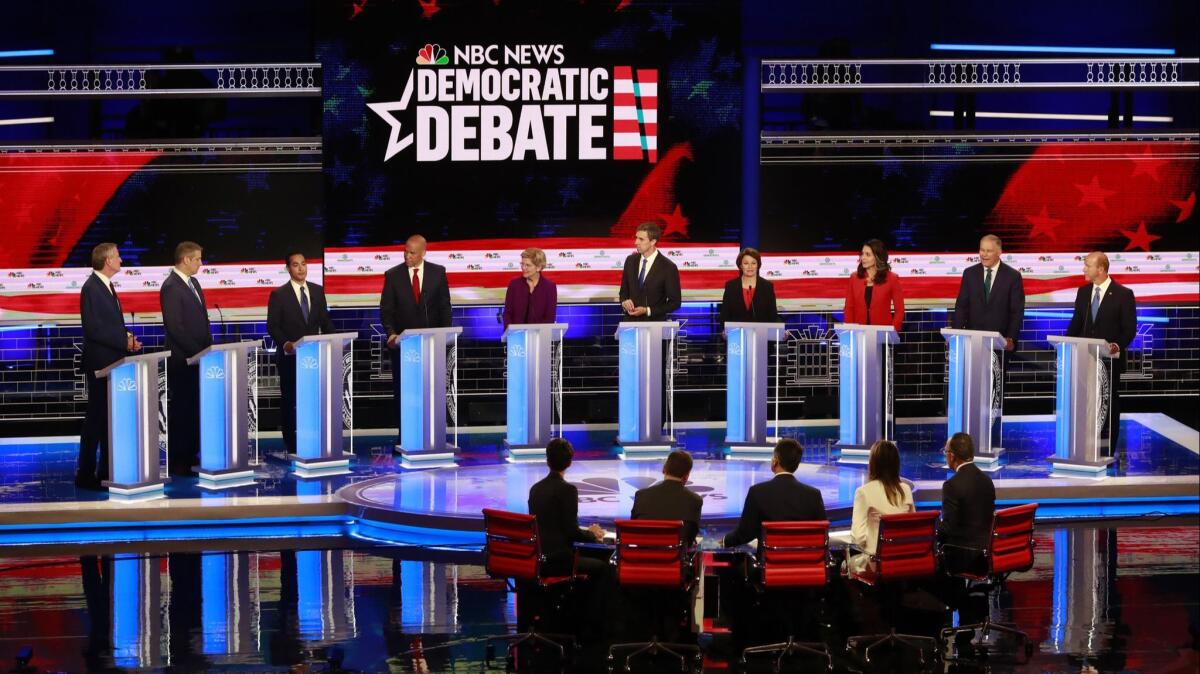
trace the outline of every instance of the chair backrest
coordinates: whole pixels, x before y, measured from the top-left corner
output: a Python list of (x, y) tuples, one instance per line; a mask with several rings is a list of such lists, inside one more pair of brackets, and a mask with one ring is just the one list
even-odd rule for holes
[(831, 524), (827, 521), (779, 521), (763, 523), (759, 551), (759, 563), (761, 567), (761, 584), (765, 589), (824, 587), (828, 581), (829, 545), (828, 531)]
[(616, 520), (616, 557), (618, 582), (623, 586), (643, 586), (684, 589), (689, 581), (687, 570), (688, 559), (681, 541), (683, 522), (679, 520)]
[(1033, 567), (1034, 557), (1034, 521), (1038, 504), (1032, 503), (995, 511), (991, 543), (991, 552), (989, 556), (990, 573), (994, 575), (1028, 570)]
[(940, 511), (922, 511), (922, 512), (881, 515), (875, 557), (879, 581), (894, 581), (932, 576), (937, 568), (936, 523), (940, 515)]
[(491, 509), (483, 509), (486, 541), (485, 548), (485, 568), (489, 576), (496, 578), (511, 578), (517, 581), (537, 582), (539, 578), (541, 557), (536, 518), (531, 515)]

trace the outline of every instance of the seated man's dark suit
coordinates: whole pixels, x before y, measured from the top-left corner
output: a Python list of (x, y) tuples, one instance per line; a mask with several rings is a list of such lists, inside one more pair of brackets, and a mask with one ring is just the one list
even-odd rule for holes
[(938, 537), (944, 545), (943, 557), (949, 570), (974, 569), (982, 559), (981, 554), (974, 551), (986, 548), (990, 539), (995, 507), (995, 489), (991, 479), (973, 463), (967, 463), (960, 466), (954, 476), (944, 482), (942, 490), (942, 517), (938, 527)]
[(280, 406), (280, 424), (285, 446), (289, 453), (295, 453), (296, 417), (296, 362), (294, 353), (285, 353), (284, 345), (310, 335), (331, 334), (334, 330), (328, 311), (326, 298), (321, 285), (309, 282), (305, 282), (310, 308), (307, 320), (304, 316), (291, 280), (272, 291), (268, 301), (267, 329), (276, 347), (275, 362), (279, 375), (281, 399)]
[(578, 493), (576, 487), (568, 482), (558, 473), (552, 472), (529, 488), (528, 510), (537, 520), (542, 552), (546, 558), (544, 572), (550, 575), (566, 575), (571, 572), (574, 555), (573, 542), (595, 542), (595, 538), (587, 531), (580, 528), (578, 521)]
[(760, 538), (762, 522), (783, 521), (821, 521), (827, 518), (820, 490), (798, 481), (792, 473), (776, 474), (771, 480), (754, 485), (748, 490), (738, 527), (724, 538), (724, 544), (730, 548)]
[(954, 328), (997, 332), (1017, 343), (1023, 320), (1026, 300), (1021, 272), (1000, 261), (995, 270), (990, 293), (985, 293), (985, 269), (982, 264), (972, 265), (964, 271), (954, 309), (952, 324)]
[[(80, 449), (77, 466), (77, 479), (85, 481), (97, 481), (109, 478), (108, 397), (107, 379), (97, 379), (95, 373), (127, 356), (128, 334), (118, 296), (93, 272), (83, 284), (80, 297), (80, 313), (83, 335), (81, 366), (87, 384), (88, 400), (80, 441)], [(99, 458), (97, 461), (97, 444), (99, 448)]]
[(679, 480), (666, 479), (654, 485), (638, 490), (635, 494), (631, 515), (631, 519), (682, 520), (684, 524), (682, 535), (683, 542), (689, 546), (693, 544), (698, 533), (703, 500), (701, 496), (690, 490)]
[(1079, 289), (1075, 303), (1073, 316), (1066, 332), (1067, 336), (1100, 339), (1117, 344), (1120, 349), (1119, 357), (1115, 359), (1111, 375), (1114, 381), (1110, 382), (1111, 408), (1108, 420), (1110, 449), (1115, 449), (1119, 438), (1120, 403), (1119, 380), (1126, 367), (1128, 349), (1136, 334), (1136, 299), (1131, 289), (1111, 280), (1093, 321), (1090, 305), (1095, 285), (1088, 283)]
[(199, 381), (198, 366), (188, 366), (186, 360), (213, 344), (211, 330), (203, 291), (195, 277), (190, 278), (191, 289), (173, 268), (168, 274), (160, 289), (160, 302), (165, 334), (165, 345), (171, 352), (168, 362), (168, 465), (170, 473), (177, 476), (188, 475), (199, 461), (199, 436), (200, 430)]

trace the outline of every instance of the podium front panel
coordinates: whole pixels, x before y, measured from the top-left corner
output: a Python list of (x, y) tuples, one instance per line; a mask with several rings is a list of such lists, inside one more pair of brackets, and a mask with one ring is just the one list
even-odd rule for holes
[(748, 367), (754, 366), (747, 359), (753, 359), (753, 341), (744, 329), (734, 329), (728, 334), (726, 347), (727, 383), (727, 442), (746, 442), (749, 429), (752, 425), (747, 408), (753, 406), (750, 397), (753, 384), (749, 379)]
[(537, 383), (530, 381), (532, 375), (529, 365), (531, 346), (538, 341), (536, 335), (526, 330), (515, 330), (508, 333), (506, 346), (508, 387), (507, 406), (507, 437), (510, 444), (519, 445), (529, 444), (530, 438), (529, 412), (530, 391)]
[[(201, 466), (210, 469), (223, 469), (228, 467), (229, 450), (235, 442), (233, 421), (236, 417), (233, 402), (226, 399), (225, 386), (237, 382), (226, 382), (228, 378), (239, 378), (235, 368), (229, 367), (229, 360), (234, 354), (228, 351), (212, 351), (202, 357), (199, 364), (201, 417)], [(209, 410), (222, 410), (219, 414), (208, 413)]]
[[(318, 459), (328, 455), (322, 451), (327, 438), (332, 419), (332, 396), (327, 393), (331, 384), (331, 346), (328, 342), (314, 341), (300, 344), (296, 349), (296, 401), (297, 405), (296, 434), (296, 455), (304, 459)], [(341, 363), (341, 354), (337, 354), (337, 364)]]
[(640, 330), (629, 329), (621, 331), (618, 337), (619, 351), (619, 442), (643, 442), (640, 419), (649, 391), (644, 390), (641, 373), (648, 368), (642, 362), (649, 354), (639, 347), (639, 338), (644, 332)]
[(141, 482), (141, 449), (144, 436), (149, 430), (138, 394), (139, 387), (147, 386), (148, 382), (136, 363), (131, 362), (119, 366), (109, 374), (110, 440), (111, 481), (120, 484), (137, 484)]
[(839, 349), (839, 445), (859, 445), (864, 443), (859, 437), (859, 423), (847, 423), (841, 420), (858, 420), (863, 410), (859, 410), (860, 387), (861, 383), (857, 375), (858, 361), (861, 356), (858, 352), (859, 342), (853, 332), (848, 330), (838, 333)]

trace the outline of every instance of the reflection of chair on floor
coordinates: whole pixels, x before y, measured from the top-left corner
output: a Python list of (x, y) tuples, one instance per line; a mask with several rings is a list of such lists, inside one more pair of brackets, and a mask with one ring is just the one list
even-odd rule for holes
[(750, 656), (778, 654), (774, 667), (775, 672), (781, 671), (784, 658), (797, 654), (813, 655), (826, 659), (826, 670), (832, 670), (832, 660), (825, 643), (796, 641), (797, 628), (796, 619), (799, 609), (804, 603), (802, 594), (813, 591), (823, 592), (828, 584), (829, 560), (829, 521), (804, 521), (800, 522), (763, 522), (762, 537), (757, 563), (754, 585), (765, 608), (770, 607), (763, 615), (771, 620), (782, 619), (786, 629), (786, 642), (750, 647), (743, 650), (741, 661), (744, 668)]
[(869, 664), (872, 650), (885, 644), (892, 646), (905, 646), (916, 650), (923, 665), (926, 650), (938, 651), (938, 640), (932, 637), (896, 632), (896, 622), (902, 593), (899, 584), (908, 581), (932, 578), (937, 568), (936, 524), (940, 511), (925, 511), (880, 516), (876, 552), (869, 556), (866, 563), (857, 569), (849, 563), (851, 548), (847, 548), (847, 561), (848, 577), (867, 586), (878, 588), (884, 596), (880, 598), (889, 632), (885, 634), (853, 636), (847, 640), (847, 651), (856, 651), (867, 641), (863, 654), (864, 660)]
[[(485, 569), (489, 576), (507, 581), (511, 590), (518, 593), (518, 603), (522, 597), (537, 600), (529, 622), (529, 632), (487, 638), (487, 652), (491, 653), (492, 641), (509, 641), (508, 653), (525, 644), (550, 646), (558, 651), (560, 662), (566, 660), (564, 644), (574, 645), (574, 638), (569, 635), (544, 632), (539, 629), (550, 613), (561, 613), (566, 596), (577, 576), (543, 576), (542, 565), (545, 560), (541, 550), (536, 519), (530, 515), (490, 509), (483, 509), (486, 536)], [(485, 658), (485, 666), (490, 664), (490, 655)]]
[[(702, 656), (697, 645), (670, 643), (671, 633), (690, 626), (690, 597), (696, 582), (695, 551), (685, 548), (681, 542), (683, 523), (678, 520), (616, 520), (616, 558), (618, 582), (623, 589), (642, 591), (643, 605), (648, 604), (652, 622), (651, 641), (645, 642), (614, 644), (608, 651), (609, 671), (614, 668), (617, 650), (634, 649), (625, 656), (624, 671), (629, 672), (634, 658), (644, 655), (653, 657), (662, 654), (678, 658), (680, 671), (689, 671), (688, 654), (698, 666)], [(678, 620), (664, 630), (664, 623), (673, 617), (663, 615), (664, 604), (672, 604), (677, 601), (683, 604)]]
[[(978, 553), (986, 562), (986, 572), (982, 573), (967, 569), (947, 569), (956, 577), (971, 581), (989, 581), (990, 589), (995, 590), (997, 598), (1008, 576), (1013, 573), (1026, 571), (1033, 567), (1034, 555), (1034, 522), (1038, 504), (1033, 503), (995, 511), (989, 548), (981, 550), (965, 547), (966, 551)], [(1032, 655), (1032, 645), (1025, 633), (1013, 626), (992, 622), (990, 613), (982, 622), (942, 630), (943, 640), (965, 633), (979, 631), (981, 640), (986, 643), (990, 633), (997, 632), (1016, 637), (1024, 644), (1025, 662)], [(963, 547), (946, 544), (943, 548)]]

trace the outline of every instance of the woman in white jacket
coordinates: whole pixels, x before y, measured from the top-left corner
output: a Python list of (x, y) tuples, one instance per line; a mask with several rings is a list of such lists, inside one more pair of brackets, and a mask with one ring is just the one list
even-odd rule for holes
[(868, 469), (868, 481), (856, 490), (852, 515), (851, 537), (853, 544), (866, 553), (850, 560), (856, 570), (864, 567), (869, 555), (875, 552), (881, 515), (904, 513), (915, 511), (911, 487), (901, 480), (899, 473), (900, 460), (897, 446), (892, 441), (880, 440), (871, 447)]

